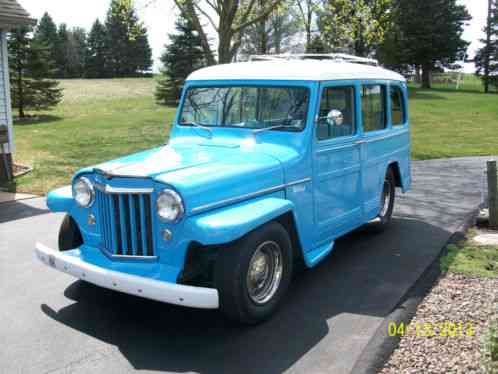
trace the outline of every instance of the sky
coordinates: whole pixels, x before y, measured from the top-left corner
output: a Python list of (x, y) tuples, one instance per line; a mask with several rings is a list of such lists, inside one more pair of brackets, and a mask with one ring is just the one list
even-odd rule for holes
[[(66, 23), (70, 27), (82, 27), (88, 30), (96, 19), (104, 20), (110, 0), (87, 0), (83, 1), (53, 0), (17, 0), (34, 18), (39, 19), (47, 11), (57, 24)], [(148, 28), (149, 41), (153, 50), (156, 71), (159, 66), (158, 59), (164, 49), (164, 44), (168, 41), (167, 34), (174, 32), (174, 24), (177, 14), (173, 0), (135, 0), (135, 5), (141, 19)], [(487, 0), (459, 0), (459, 2), (466, 5), (473, 19), (465, 30), (463, 37), (471, 43), (468, 56), (472, 57), (480, 45), (479, 39), (483, 37), (482, 31), (486, 22)], [(474, 72), (473, 64), (466, 64), (466, 72)]]

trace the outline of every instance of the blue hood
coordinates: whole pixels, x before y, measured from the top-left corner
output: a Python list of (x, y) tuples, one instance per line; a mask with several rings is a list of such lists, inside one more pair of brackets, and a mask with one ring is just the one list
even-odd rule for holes
[(169, 145), (132, 155), (98, 165), (94, 168), (117, 177), (136, 177), (151, 178), (159, 183), (172, 186), (179, 191), (184, 200), (187, 213), (198, 207), (216, 202), (241, 196), (265, 189), (281, 186), (284, 182), (284, 174), (280, 161), (262, 151), (258, 145), (247, 147), (239, 145), (211, 144), (179, 144)]

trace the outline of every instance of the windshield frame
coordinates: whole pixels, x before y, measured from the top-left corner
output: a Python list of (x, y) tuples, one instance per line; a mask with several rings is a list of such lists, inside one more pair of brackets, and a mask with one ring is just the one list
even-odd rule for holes
[[(301, 128), (281, 127), (283, 128), (269, 130), (269, 132), (278, 131), (276, 132), (299, 133), (304, 131), (308, 126), (310, 111), (313, 99), (311, 82), (298, 80), (294, 81), (260, 80), (209, 80), (203, 81), (200, 80), (196, 81), (186, 81), (181, 97), (181, 98), (174, 124), (182, 128), (189, 128), (193, 125), (183, 124), (180, 121), (187, 96), (187, 92), (191, 89), (199, 88), (222, 87), (252, 87), (259, 88), (263, 87), (268, 88), (296, 88), (305, 89), (308, 97), (305, 110), (304, 124)], [(247, 127), (235, 126), (208, 126), (211, 130), (216, 131), (216, 129), (238, 129), (246, 131), (253, 131), (256, 129)]]

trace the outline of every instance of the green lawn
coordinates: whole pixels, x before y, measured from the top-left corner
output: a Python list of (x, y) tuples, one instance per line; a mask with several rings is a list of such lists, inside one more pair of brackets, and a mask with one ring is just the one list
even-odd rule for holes
[(498, 93), (484, 94), (479, 80), (473, 76), (466, 76), (463, 84), (458, 92), (454, 86), (435, 85), (432, 90), (424, 90), (410, 86), (410, 116), (412, 128), (412, 139), (413, 143), (412, 154), (413, 159), (425, 159), (466, 156), (489, 155), (498, 155)]
[(9, 187), (21, 191), (39, 193), (45, 193), (52, 188), (66, 184), (70, 181), (71, 175), (79, 168), (159, 145), (167, 141), (168, 131), (176, 109), (156, 105), (153, 97), (154, 79), (144, 79), (88, 80), (69, 80), (61, 82), (64, 92), (64, 101), (55, 110), (44, 113), (39, 120), (33, 123), (19, 124), (14, 126), (16, 148), (15, 161), (34, 166), (33, 172), (16, 180), (16, 185)]
[[(16, 184), (8, 187), (21, 192), (45, 193), (51, 189), (68, 183), (72, 174), (79, 168), (148, 148), (164, 143), (167, 139), (169, 126), (172, 122), (175, 110), (155, 104), (153, 96), (155, 82), (153, 78), (138, 79), (92, 80), (67, 80), (60, 82), (64, 90), (64, 101), (53, 111), (42, 113), (37, 121), (15, 124), (16, 162), (34, 166), (34, 172), (16, 179)], [(456, 93), (454, 88), (438, 86), (432, 90), (422, 90), (410, 87), (411, 120), (413, 132), (413, 155), (415, 159), (462, 156), (498, 154), (498, 94), (480, 94), (480, 83), (473, 77), (468, 75), (461, 90)]]

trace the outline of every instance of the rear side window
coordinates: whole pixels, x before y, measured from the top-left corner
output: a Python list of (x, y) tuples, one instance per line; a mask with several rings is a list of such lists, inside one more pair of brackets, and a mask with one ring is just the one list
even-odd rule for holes
[(391, 111), (392, 125), (395, 126), (402, 125), (406, 122), (405, 117), (405, 110), (404, 106), (403, 93), (399, 86), (390, 86), (390, 95)]
[(386, 89), (384, 85), (366, 85), (362, 87), (362, 103), (363, 125), (365, 132), (375, 131), (385, 129), (387, 124), (386, 107)]
[[(317, 136), (318, 140), (324, 140), (328, 139), (354, 135), (355, 131), (355, 121), (354, 114), (355, 110), (354, 105), (354, 87), (348, 86), (342, 87), (326, 87), (323, 91), (320, 103), (319, 120), (318, 119)], [(327, 120), (327, 114), (332, 110), (340, 111), (343, 118), (343, 122), (339, 124), (330, 124)]]

